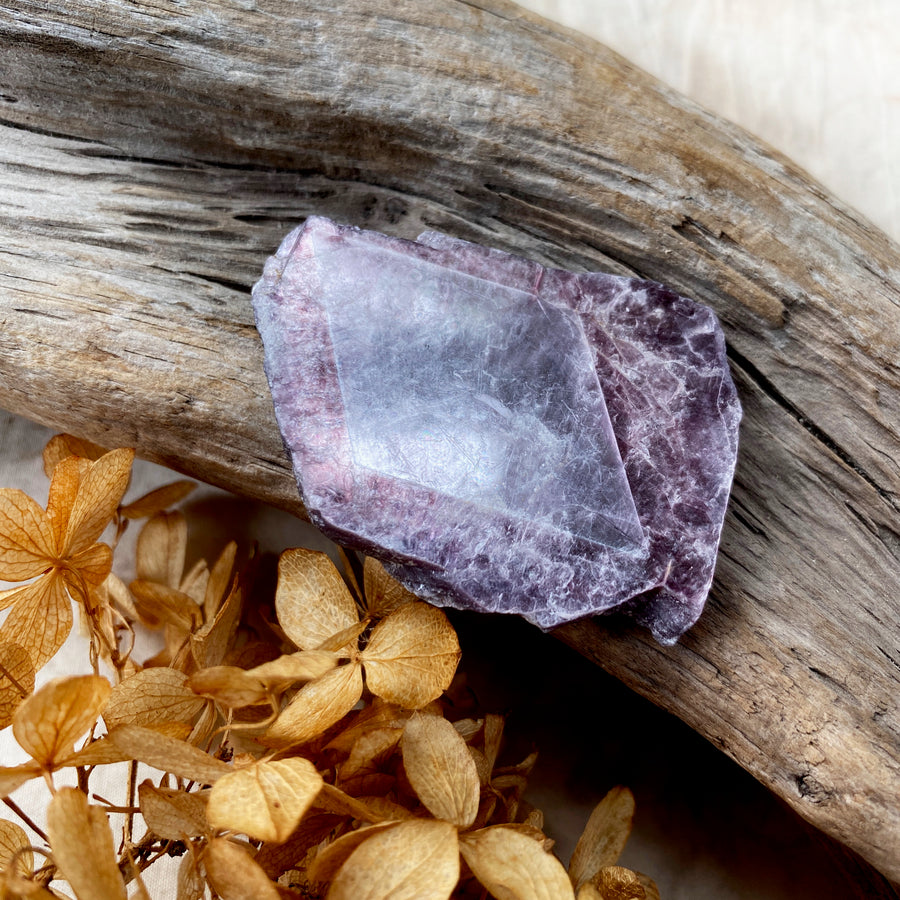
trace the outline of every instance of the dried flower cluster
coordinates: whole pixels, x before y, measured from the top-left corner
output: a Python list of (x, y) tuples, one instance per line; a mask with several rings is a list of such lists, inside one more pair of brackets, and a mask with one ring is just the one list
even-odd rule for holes
[[(251, 599), (258, 560), (229, 544), (211, 566), (203, 560), (185, 572), (187, 529), (182, 513), (168, 511), (192, 486), (178, 481), (123, 507), (133, 456), (131, 450), (106, 451), (68, 436), (57, 436), (43, 454), (51, 484), (46, 511), (19, 490), (0, 490), (0, 579), (20, 584), (0, 594), (0, 606), (11, 609), (0, 629), (0, 721), (31, 759), (22, 765), (0, 768), (0, 796), (19, 821), (0, 820), (0, 898), (76, 897), (85, 900), (148, 898), (145, 870), (162, 857), (179, 857), (178, 900), (308, 897), (354, 900), (469, 897), (635, 900), (660, 896), (651, 879), (615, 865), (630, 831), (634, 802), (627, 788), (615, 788), (596, 808), (566, 870), (551, 851), (541, 813), (521, 800), (535, 754), (514, 766), (498, 766), (504, 723), (497, 715), (468, 715), (448, 698), (460, 655), (458, 638), (443, 612), (417, 600), (370, 558), (356, 569), (342, 553), (342, 574), (325, 554), (299, 549), (285, 551), (280, 560), (274, 604)], [(51, 681), (34, 691), (36, 672), (58, 651), (71, 628), (73, 601), (87, 624), (93, 673)], [(146, 519), (137, 541), (136, 578), (127, 585), (110, 572), (114, 546), (129, 520)], [(9, 795), (33, 778), (43, 778), (51, 790), (45, 833)], [(121, 806), (91, 793), (90, 776), (99, 766), (130, 763)], [(163, 631), (164, 649), (141, 666), (130, 653), (136, 624)], [(57, 786), (53, 777), (62, 770), (74, 771), (76, 786)], [(118, 845), (107, 816), (125, 814)], [(138, 762), (161, 773), (137, 784)], [(113, 525), (113, 549), (99, 539)]]

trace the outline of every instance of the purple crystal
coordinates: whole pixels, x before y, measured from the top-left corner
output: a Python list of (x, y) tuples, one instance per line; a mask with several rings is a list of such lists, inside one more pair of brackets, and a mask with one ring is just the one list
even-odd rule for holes
[(254, 306), (279, 423), (310, 518), (331, 537), (381, 557), (410, 588), (445, 605), (520, 614), (543, 627), (620, 607), (651, 628), (658, 640), (672, 642), (697, 619), (708, 591), (735, 462), (740, 409), (725, 359), (723, 337), (712, 312), (656, 284), (599, 274), (574, 275), (434, 233), (407, 242), (313, 218), (286, 238), (254, 290)]

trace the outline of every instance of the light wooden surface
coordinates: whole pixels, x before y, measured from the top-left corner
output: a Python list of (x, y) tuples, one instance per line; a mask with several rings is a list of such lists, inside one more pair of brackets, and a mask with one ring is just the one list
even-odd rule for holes
[(842, 840), (895, 880), (900, 880), (900, 713), (900, 614), (894, 599), (900, 560), (898, 525), (900, 251), (886, 237), (824, 192), (795, 166), (583, 37), (559, 30), (503, 2), (392, 3), (259, 3), (249, 10), (223, 0), (169, 10), (147, 3), (58, 3), (9, 3), (0, 17), (4, 78), (0, 115), (0, 318), (0, 406), (108, 444), (133, 444), (142, 454), (238, 492), (296, 510), (298, 504), (268, 398), (247, 291), (284, 232), (310, 212), (411, 237), (427, 226), (567, 267), (639, 273), (712, 305), (723, 321), (745, 413), (740, 462), (712, 599), (699, 625), (675, 648), (664, 648), (617, 623), (584, 622), (562, 630), (561, 637), (703, 733), (819, 827)]

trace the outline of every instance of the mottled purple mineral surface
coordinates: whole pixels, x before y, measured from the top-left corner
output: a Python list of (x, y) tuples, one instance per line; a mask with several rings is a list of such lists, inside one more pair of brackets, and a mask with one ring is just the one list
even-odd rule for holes
[(659, 641), (670, 644), (697, 620), (708, 593), (736, 458), (740, 407), (728, 369), (722, 334), (713, 312), (655, 283), (600, 274), (572, 274), (432, 232), (412, 242), (312, 218), (285, 239), (252, 293), (277, 418), (309, 516), (328, 536), (381, 558), (410, 589), (444, 606), (521, 614), (542, 628), (619, 608), (650, 628)]

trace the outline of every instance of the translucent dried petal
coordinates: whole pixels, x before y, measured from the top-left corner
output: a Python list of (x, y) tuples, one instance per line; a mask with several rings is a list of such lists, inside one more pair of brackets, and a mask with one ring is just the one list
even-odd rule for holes
[(338, 871), (360, 844), (377, 834), (397, 826), (398, 822), (389, 821), (360, 828), (342, 835), (318, 851), (308, 872), (310, 881), (318, 883), (326, 884), (332, 881)]
[(236, 541), (230, 541), (220, 554), (210, 573), (204, 594), (203, 607), (205, 620), (210, 621), (214, 619), (219, 611), (223, 601), (228, 595), (232, 583), (237, 547)]
[(129, 481), (135, 451), (128, 449), (118, 449), (109, 452), (93, 463), (80, 485), (68, 520), (64, 545), (65, 556), (76, 553), (97, 541), (104, 529), (112, 521)]
[(312, 650), (284, 655), (248, 670), (248, 674), (262, 681), (270, 690), (279, 691), (294, 683), (312, 680), (320, 677), (337, 666), (339, 659), (337, 655), (328, 651)]
[(33, 854), (29, 848), (31, 843), (26, 832), (18, 824), (5, 820), (0, 819), (0, 871), (4, 870), (18, 853), (19, 866), (18, 870), (23, 876), (31, 873), (34, 861)]
[(71, 604), (63, 578), (58, 572), (54, 571), (36, 580), (22, 589), (0, 629), (0, 642), (17, 644), (25, 649), (29, 655), (36, 671), (40, 670), (56, 653), (64, 643), (72, 628), (72, 615)]
[(18, 766), (10, 767), (0, 767), (0, 798), (5, 797), (12, 793), (20, 786), (33, 778), (40, 776), (41, 772), (41, 768), (32, 762)]
[(637, 874), (626, 868), (614, 865), (602, 867), (591, 880), (603, 900), (646, 900), (646, 892)]
[(20, 746), (39, 764), (50, 770), (58, 759), (70, 754), (76, 740), (85, 734), (95, 723), (111, 692), (111, 687), (107, 679), (94, 675), (84, 675), (52, 680), (42, 687), (19, 707), (13, 719), (13, 733)]
[(266, 689), (262, 682), (244, 670), (233, 666), (217, 666), (200, 670), (192, 675), (187, 683), (192, 692), (212, 699), (226, 707), (239, 708), (258, 704), (264, 701), (267, 695)]
[(146, 522), (139, 533), (135, 554), (136, 575), (138, 580), (158, 583), (176, 589), (180, 588), (186, 553), (187, 537), (187, 523), (183, 514), (176, 511), (158, 513)]
[(215, 578), (212, 574), (207, 589), (204, 609), (209, 611), (206, 623), (191, 636), (191, 652), (199, 667), (204, 667), (218, 665), (223, 661), (238, 625), (243, 605), (243, 591), (235, 585), (222, 603), (221, 597), (216, 597), (215, 602), (208, 602), (210, 595), (209, 584), (214, 584)]
[(389, 575), (382, 564), (372, 557), (366, 557), (364, 563), (364, 587), (367, 611), (375, 618), (383, 618), (407, 603), (418, 601), (418, 597)]
[(209, 884), (222, 900), (280, 900), (280, 894), (276, 886), (245, 849), (224, 838), (213, 838), (206, 847), (202, 859)]
[(48, 493), (47, 516), (53, 529), (56, 550), (59, 555), (64, 555), (65, 535), (71, 512), (81, 484), (92, 466), (91, 460), (79, 457), (71, 457), (60, 461), (54, 470)]
[(105, 737), (102, 737), (91, 742), (82, 748), (62, 757), (56, 761), (56, 768), (79, 766), (91, 766), (111, 764), (131, 760), (131, 756)]
[(593, 811), (572, 855), (569, 866), (570, 877), (576, 888), (593, 877), (602, 867), (614, 865), (623, 851), (631, 830), (635, 806), (633, 794), (627, 787), (618, 786), (609, 791)]
[(183, 577), (180, 587), (181, 591), (187, 594), (200, 606), (202, 606), (207, 588), (210, 574), (205, 560), (199, 559)]
[(189, 688), (185, 674), (169, 667), (157, 667), (138, 671), (115, 686), (103, 712), (103, 717), (109, 730), (124, 723), (151, 727), (164, 722), (190, 722), (198, 713), (205, 702)]
[(44, 471), (48, 479), (53, 476), (56, 466), (63, 460), (70, 457), (79, 457), (92, 461), (98, 459), (109, 451), (99, 445), (67, 433), (62, 433), (53, 436), (45, 446), (42, 455)]
[(464, 829), (474, 822), (478, 810), (480, 787), (476, 766), (464, 740), (448, 721), (438, 716), (417, 714), (406, 723), (401, 742), (404, 768), (411, 785), (424, 806), (436, 817)]
[(51, 524), (43, 509), (31, 498), (21, 490), (9, 489), (0, 489), (0, 580), (13, 581), (23, 581), (39, 575), (48, 567), (55, 556), (56, 542)]
[(11, 724), (16, 709), (34, 690), (35, 670), (27, 651), (17, 644), (5, 643), (0, 645), (0, 729), (4, 729)]
[(448, 900), (459, 880), (459, 857), (455, 828), (448, 823), (434, 820), (410, 819), (374, 834), (356, 848), (339, 870), (327, 895), (328, 900), (393, 900), (401, 898), (415, 898), (419, 900)]
[(135, 607), (143, 623), (149, 628), (157, 628), (165, 624), (170, 624), (182, 631), (187, 632), (200, 625), (202, 618), (201, 610), (190, 596), (178, 590), (157, 582), (136, 580), (129, 585)]
[(153, 730), (133, 725), (124, 725), (110, 731), (107, 738), (115, 747), (127, 754), (128, 758), (137, 760), (162, 771), (203, 784), (211, 784), (232, 771), (231, 766), (214, 758), (197, 747)]
[(460, 837), (460, 850), (465, 860), (480, 883), (498, 900), (574, 900), (574, 892), (565, 869), (556, 857), (543, 850), (540, 843), (514, 829), (501, 826), (468, 833)]
[(499, 715), (489, 713), (485, 716), (484, 725), (484, 745), (483, 750), (487, 763), (493, 771), (500, 750), (504, 728), (504, 717)]
[(92, 545), (68, 557), (67, 561), (68, 565), (63, 574), (74, 596), (83, 598), (85, 591), (85, 582), (90, 586), (95, 587), (104, 582), (111, 570), (112, 558), (112, 550), (105, 544), (100, 543)]
[(368, 620), (363, 620), (353, 624), (331, 636), (320, 644), (317, 649), (327, 652), (338, 653), (346, 657), (351, 657), (355, 655), (358, 648), (358, 640), (369, 624)]
[(195, 860), (192, 854), (188, 854), (182, 858), (178, 871), (176, 890), (176, 900), (201, 900), (205, 895), (204, 881), (199, 871)]
[(646, 900), (661, 900), (660, 891), (654, 880), (648, 876), (640, 872), (634, 872), (645, 891)]
[(304, 859), (309, 850), (326, 839), (337, 826), (345, 821), (345, 817), (326, 813), (313, 812), (305, 815), (299, 826), (284, 844), (264, 843), (254, 859), (271, 879), (276, 879), (287, 870), (296, 867), (300, 861)]
[(361, 657), (365, 667), (367, 686), (375, 695), (409, 708), (420, 708), (440, 696), (451, 682), (460, 658), (460, 649), (457, 635), (443, 612), (425, 603), (416, 602), (402, 606), (376, 626)]
[(195, 482), (184, 480), (178, 480), (150, 491), (136, 500), (120, 508), (120, 514), (123, 518), (131, 520), (147, 518), (164, 511), (182, 500), (192, 492), (197, 486)]
[(198, 794), (166, 788), (157, 788), (147, 779), (139, 785), (138, 792), (141, 813), (149, 829), (160, 838), (168, 840), (183, 840), (185, 836), (192, 837), (202, 835), (208, 831), (205, 802)]
[(125, 885), (117, 864), (114, 840), (106, 815), (99, 807), (89, 805), (86, 795), (76, 788), (65, 787), (58, 790), (50, 802), (47, 813), (47, 829), (54, 860), (62, 875), (72, 888), (79, 900), (126, 900)]
[(266, 732), (261, 740), (268, 746), (282, 748), (308, 742), (320, 735), (350, 711), (361, 697), (363, 688), (362, 675), (359, 665), (353, 663), (336, 668), (302, 687)]
[(400, 727), (372, 729), (362, 734), (354, 744), (349, 757), (340, 768), (340, 778), (345, 781), (361, 774), (367, 774), (373, 771), (394, 753), (403, 731)]
[(249, 767), (235, 771), (218, 780), (210, 792), (207, 813), (210, 824), (216, 828), (228, 829), (245, 834), (254, 839), (282, 843), (291, 835), (319, 793), (324, 780), (307, 759), (296, 757), (288, 759), (257, 763)]
[(328, 742), (327, 749), (336, 751), (340, 753), (349, 754), (353, 746), (361, 735), (374, 728), (389, 727), (395, 727), (402, 728), (414, 712), (375, 697), (371, 704), (358, 711), (354, 711), (352, 718), (348, 720), (347, 725)]
[(281, 554), (278, 570), (278, 584), (275, 603), (278, 621), (287, 636), (301, 649), (317, 648), (338, 632), (356, 624), (359, 618), (355, 602), (332, 562), (325, 553), (303, 549), (290, 549)]
[(314, 804), (318, 808), (329, 813), (356, 819), (361, 822), (378, 823), (389, 817), (382, 814), (377, 807), (357, 798), (351, 796), (326, 782), (323, 786)]

